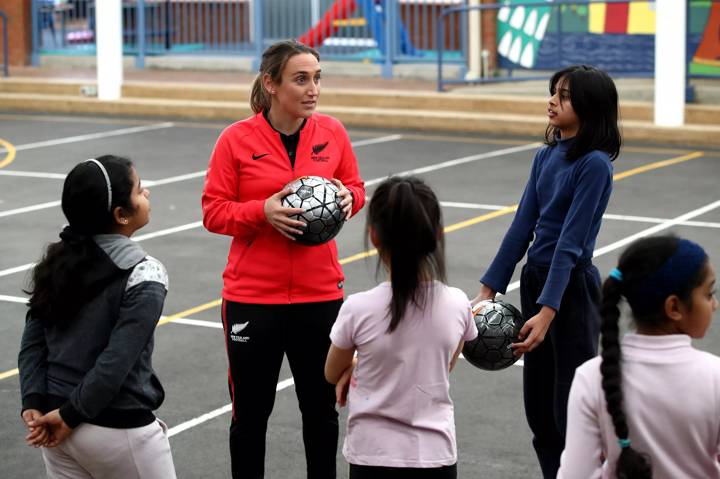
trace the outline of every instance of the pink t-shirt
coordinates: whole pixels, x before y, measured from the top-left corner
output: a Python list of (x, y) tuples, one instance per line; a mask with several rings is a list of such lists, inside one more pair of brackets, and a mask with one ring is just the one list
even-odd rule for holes
[(330, 335), (333, 345), (343, 349), (356, 348), (358, 361), (352, 379), (348, 398), (349, 416), (343, 454), (351, 464), (391, 467), (428, 468), (455, 464), (457, 460), (453, 404), (449, 395), (449, 367), (452, 356), (461, 340), (471, 340), (477, 336), (468, 297), (461, 291), (436, 281), (427, 284), (431, 294), (424, 310), (411, 305), (394, 332), (387, 334), (389, 322), (388, 308), (391, 298), (391, 285), (387, 281), (370, 290), (352, 295), (343, 304)]
[[(720, 464), (717, 457), (720, 452), (720, 357), (692, 348), (690, 336), (674, 335), (654, 336), (627, 334), (621, 344), (622, 361), (623, 407), (627, 420), (632, 448), (650, 456), (655, 479), (720, 479)], [(577, 368), (569, 396), (566, 445), (557, 479), (607, 479), (616, 477), (615, 466), (620, 450), (601, 386), (600, 357), (595, 357)]]

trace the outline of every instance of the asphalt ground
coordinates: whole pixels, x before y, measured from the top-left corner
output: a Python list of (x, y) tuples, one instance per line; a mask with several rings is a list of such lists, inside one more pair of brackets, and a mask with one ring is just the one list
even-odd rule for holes
[[(144, 183), (151, 185), (151, 223), (135, 235), (145, 249), (164, 263), (170, 275), (170, 289), (163, 313), (168, 316), (157, 329), (154, 365), (166, 389), (166, 399), (158, 414), (169, 426), (175, 464), (179, 478), (229, 478), (227, 366), (218, 304), (229, 238), (208, 233), (201, 226), (200, 196), (209, 153), (224, 124), (86, 117), (0, 114), (0, 177), (0, 451), (1, 477), (36, 478), (45, 476), (40, 452), (24, 445), (16, 360), (24, 321), (23, 289), (32, 263), (40, 257), (44, 245), (55, 240), (65, 221), (58, 206), (63, 176), (79, 161), (111, 152), (133, 158)], [(449, 281), (472, 297), (477, 293), (479, 276), (490, 262), (513, 216), (512, 206), (520, 199), (538, 139), (436, 134), (426, 132), (350, 130), (350, 134), (369, 196), (379, 180), (388, 174), (415, 171), (433, 187), (444, 205)], [(614, 265), (623, 246), (636, 237), (659, 232), (673, 232), (701, 243), (713, 258), (720, 258), (720, 152), (655, 145), (627, 145), (615, 163), (616, 183), (597, 243), (595, 264), (605, 276)], [(451, 378), (456, 417), (460, 478), (540, 478), (522, 405), (522, 372), (520, 364), (499, 372), (486, 372), (460, 361)], [(266, 478), (305, 478), (300, 419), (288, 366), (284, 363), (267, 437)], [(363, 213), (348, 222), (337, 239), (348, 294), (374, 287), (376, 256), (365, 257)], [(695, 343), (699, 348), (720, 354), (720, 327), (711, 328), (706, 338)], [(519, 306), (517, 285), (512, 283), (506, 299)], [(347, 478), (347, 465), (338, 451), (338, 477)], [(344, 430), (345, 411), (341, 414), (341, 435)]]

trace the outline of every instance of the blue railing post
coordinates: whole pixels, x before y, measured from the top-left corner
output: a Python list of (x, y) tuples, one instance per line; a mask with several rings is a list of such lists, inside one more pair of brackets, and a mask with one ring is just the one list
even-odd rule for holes
[[(444, 42), (440, 41), (437, 44), (437, 70), (438, 82), (437, 91), (440, 92), (444, 91), (444, 85), (442, 72), (443, 68), (443, 60)], [(446, 18), (446, 14), (443, 10), (436, 20), (436, 35), (440, 38), (444, 38), (444, 19)]]
[(398, 32), (399, 22), (397, 16), (397, 8), (398, 4), (397, 0), (385, 0), (384, 10), (385, 24), (385, 61), (382, 68), (382, 77), (387, 78), (393, 78), (393, 64), (396, 48), (396, 37)]
[(253, 71), (258, 71), (260, 67), (262, 56), (264, 50), (263, 27), (264, 18), (262, 5), (264, 0), (253, 0), (252, 4), (253, 10), (253, 29), (255, 52), (255, 57), (252, 64)]
[(39, 0), (31, 0), (31, 23), (32, 45), (31, 62), (32, 66), (38, 66), (39, 64), (40, 33), (39, 19)]
[[(465, 78), (468, 71), (467, 64), (468, 54), (467, 56), (468, 48), (468, 26), (469, 18), (467, 9), (460, 12), (460, 50), (463, 61), (461, 64), (459, 74), (460, 78)], [(467, 0), (465, 0), (465, 6), (467, 6)], [(443, 42), (442, 37), (439, 42)]]
[(137, 0), (136, 9), (136, 24), (135, 26), (137, 42), (137, 54), (135, 64), (137, 69), (144, 69), (145, 65), (146, 39), (146, 30), (145, 7), (145, 0)]
[(563, 29), (562, 26), (562, 13), (563, 5), (557, 5), (557, 11), (558, 27), (557, 31), (558, 37), (558, 45), (557, 49), (558, 57), (557, 63), (558, 62), (557, 68), (562, 70), (562, 60), (563, 52), (562, 43), (563, 45), (562, 38)]
[(3, 71), (4, 77), (9, 77), (9, 65), (8, 67), (9, 59), (8, 36), (8, 23), (6, 14), (2, 11), (0, 11), (0, 18), (2, 19), (3, 37)]

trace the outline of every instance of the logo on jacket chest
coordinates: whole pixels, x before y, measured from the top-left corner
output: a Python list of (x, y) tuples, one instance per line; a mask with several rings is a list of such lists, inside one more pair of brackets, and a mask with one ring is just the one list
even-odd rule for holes
[(312, 148), (311, 160), (317, 162), (322, 162), (326, 163), (331, 158), (328, 156), (320, 155), (327, 146), (329, 142), (319, 144), (313, 145)]

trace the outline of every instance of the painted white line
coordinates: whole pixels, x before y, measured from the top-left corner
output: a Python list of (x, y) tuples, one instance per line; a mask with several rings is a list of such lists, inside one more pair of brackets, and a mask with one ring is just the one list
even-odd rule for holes
[[(160, 129), (171, 128), (176, 125), (172, 122), (165, 122), (163, 123), (153, 124), (134, 127), (108, 131), (49, 140), (14, 146), (16, 151), (21, 151), (60, 145), (78, 142), (87, 141), (111, 137), (151, 131)], [(0, 148), (0, 153), (5, 152), (5, 148)]]
[(176, 318), (169, 322), (171, 324), (181, 324), (193, 326), (204, 327), (210, 328), (223, 329), (222, 323), (218, 322), (191, 319), (187, 318)]
[(505, 206), (486, 204), (469, 203), (459, 202), (453, 202), (441, 201), (440, 205), (444, 207), (455, 208), (469, 209), (492, 210), (504, 210), (509, 206)]
[[(168, 437), (171, 437), (184, 431), (208, 421), (216, 417), (229, 412), (232, 410), (232, 404), (228, 404), (224, 406), (208, 413), (202, 415), (173, 427), (168, 430)], [(276, 392), (286, 389), (294, 384), (294, 379), (291, 377), (278, 383), (276, 387)]]
[(352, 147), (357, 147), (396, 141), (402, 139), (402, 135), (398, 134), (394, 134), (396, 135), (391, 135), (382, 137), (366, 139), (367, 140), (361, 140), (351, 143)]
[(21, 214), (38, 210), (52, 208), (60, 205), (61, 201), (58, 200), (54, 201), (38, 204), (33, 205), (5, 211), (0, 211), (0, 218), (13, 215)]
[[(606, 214), (602, 217), (605, 219), (634, 222), (655, 223), (660, 224), (669, 221), (668, 219), (660, 218), (639, 216), (625, 215)], [(702, 227), (709, 228), (720, 228), (720, 223), (714, 222), (689, 221), (678, 222), (678, 226)]]
[(195, 222), (182, 225), (162, 230), (137, 236), (132, 238), (135, 241), (141, 241), (145, 240), (164, 236), (187, 230), (193, 229), (202, 226), (202, 221)]
[[(423, 167), (396, 173), (392, 173), (393, 175), (402, 176), (420, 174), (426, 173), (485, 159), (522, 152), (535, 149), (542, 145), (539, 143), (532, 143), (524, 145), (502, 149), (478, 154), (438, 163)], [(364, 182), (366, 187), (380, 182), (388, 177), (383, 177)]]
[(23, 177), (35, 178), (64, 180), (66, 176), (65, 174), (56, 173), (40, 172), (19, 171), (15, 171), (0, 169), (0, 176)]
[(169, 184), (186, 180), (191, 179), (203, 177), (204, 178), (206, 174), (206, 169), (201, 171), (195, 172), (187, 174), (180, 175), (159, 180), (142, 180), (142, 185), (148, 187)]
[[(139, 235), (133, 238), (134, 241), (141, 241), (164, 236), (200, 227), (203, 223), (200, 221), (195, 222), (150, 233), (142, 235)], [(30, 269), (34, 267), (36, 263), (29, 263), (20, 266), (0, 271), (0, 277), (22, 272)]]
[(0, 295), (0, 301), (17, 303), (26, 304), (27, 304), (29, 298), (25, 297), (20, 297), (4, 295)]
[(0, 277), (10, 275), (28, 270), (34, 267), (35, 263), (30, 263), (8, 269), (0, 271)]

